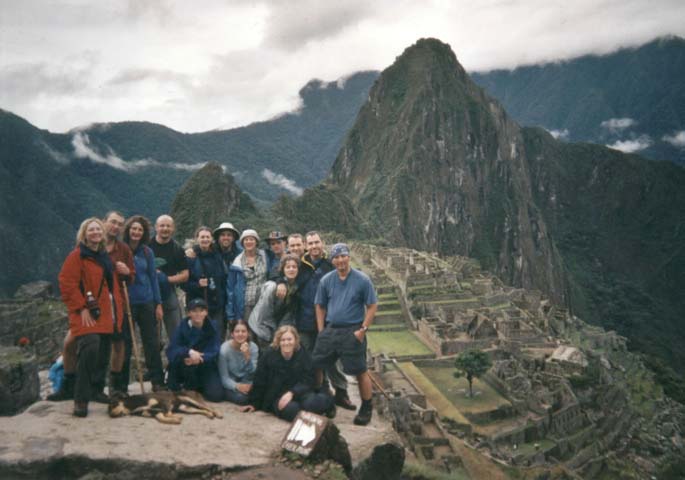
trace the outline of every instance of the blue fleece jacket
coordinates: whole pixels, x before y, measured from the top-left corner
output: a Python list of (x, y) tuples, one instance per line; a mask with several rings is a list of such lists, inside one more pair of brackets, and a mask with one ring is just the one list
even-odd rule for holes
[(158, 304), (162, 304), (158, 280), (157, 271), (155, 267), (155, 258), (153, 250), (145, 245), (139, 245), (137, 249), (133, 252), (133, 256), (135, 268), (135, 279), (133, 284), (129, 286), (129, 296), (131, 305), (137, 305), (151, 303)]
[(171, 340), (166, 352), (169, 363), (172, 364), (177, 363), (188, 357), (188, 353), (190, 349), (203, 353), (204, 364), (207, 365), (216, 361), (219, 351), (220, 345), (219, 334), (213, 321), (208, 316), (205, 320), (201, 329), (192, 327), (189, 317), (185, 317), (181, 322), (174, 332)]

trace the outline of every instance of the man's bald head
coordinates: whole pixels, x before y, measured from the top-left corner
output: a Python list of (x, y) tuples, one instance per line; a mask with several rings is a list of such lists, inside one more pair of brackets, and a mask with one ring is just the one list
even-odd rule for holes
[(155, 237), (157, 242), (162, 244), (166, 243), (170, 241), (174, 233), (175, 229), (175, 224), (173, 218), (167, 214), (163, 214), (158, 217), (155, 223), (155, 227), (156, 235)]

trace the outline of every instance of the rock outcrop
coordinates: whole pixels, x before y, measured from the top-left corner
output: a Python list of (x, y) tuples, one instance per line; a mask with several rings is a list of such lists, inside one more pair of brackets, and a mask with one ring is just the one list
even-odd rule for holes
[[(241, 413), (235, 405), (227, 403), (212, 404), (223, 413), (224, 418), (211, 420), (199, 415), (186, 416), (180, 425), (164, 425), (151, 418), (134, 417), (110, 418), (106, 413), (107, 405), (90, 403), (88, 417), (84, 419), (72, 417), (73, 402), (40, 402), (36, 403), (18, 416), (0, 418), (0, 430), (3, 434), (3, 443), (0, 452), (0, 478), (78, 478), (90, 472), (101, 472), (109, 475), (102, 478), (172, 479), (189, 478), (206, 478), (223, 473), (236, 472), (249, 468), (267, 466), (266, 472), (277, 463), (281, 444), (290, 424), (265, 413)], [(389, 422), (376, 415), (368, 427), (356, 427), (352, 423), (355, 412), (339, 411), (335, 421), (335, 426), (349, 446), (349, 454), (353, 465), (368, 457), (376, 445), (399, 441)], [(293, 473), (292, 479), (303, 478)], [(126, 471), (126, 476), (116, 475)]]
[(20, 347), (10, 347), (0, 346), (0, 416), (14, 415), (39, 399), (40, 387), (36, 358), (29, 352)]

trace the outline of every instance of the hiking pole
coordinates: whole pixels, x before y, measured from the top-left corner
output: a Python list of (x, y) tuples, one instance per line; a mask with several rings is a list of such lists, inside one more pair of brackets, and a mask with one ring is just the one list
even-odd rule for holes
[(141, 393), (145, 394), (144, 384), (137, 342), (135, 329), (134, 327), (131, 310), (129, 297), (128, 290), (126, 282), (122, 282), (127, 310), (128, 321), (131, 338), (136, 365), (139, 383), (140, 383)]
[(367, 372), (368, 375), (371, 380), (372, 384), (387, 398), (390, 399), (390, 397), (384, 389), (380, 384), (375, 378), (373, 374), (370, 373), (372, 372)]
[(164, 345), (162, 341), (161, 328), (161, 326), (162, 320), (156, 319), (157, 327), (157, 336), (158, 340), (159, 350), (161, 353), (164, 349)]

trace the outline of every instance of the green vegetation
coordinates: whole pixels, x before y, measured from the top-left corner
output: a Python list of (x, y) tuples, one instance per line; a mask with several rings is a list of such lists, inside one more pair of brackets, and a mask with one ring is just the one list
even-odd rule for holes
[(408, 480), (468, 480), (470, 477), (462, 470), (453, 471), (449, 473), (434, 468), (422, 463), (405, 462), (402, 472), (402, 478)]
[(369, 347), (373, 353), (392, 353), (398, 356), (419, 355), (427, 355), (433, 352), (417, 338), (414, 334), (407, 330), (401, 331), (374, 331), (372, 330), (368, 332)]
[[(423, 368), (418, 368), (414, 363), (408, 362), (402, 362), (400, 366), (405, 374), (414, 382), (425, 395), (427, 400), (436, 410), (441, 416), (449, 418), (461, 424), (468, 425), (470, 423), (459, 409), (456, 408), (454, 403), (448, 398), (444, 394), (438, 387), (439, 385), (425, 374)], [(451, 380), (454, 380), (450, 373)]]
[(474, 413), (491, 411), (503, 406), (510, 405), (510, 402), (504, 398), (488, 385), (475, 378), (473, 382), (477, 395), (468, 395), (469, 385), (467, 378), (454, 378), (454, 369), (447, 367), (435, 367), (421, 366), (420, 370), (439, 390), (446, 398), (462, 412), (470, 412)]
[(459, 353), (454, 362), (456, 370), (454, 373), (454, 378), (460, 378), (465, 376), (469, 385), (469, 396), (473, 399), (473, 394), (472, 385), (474, 378), (480, 377), (488, 371), (492, 365), (492, 362), (489, 357), (485, 352), (478, 350), (466, 350), (466, 351)]

